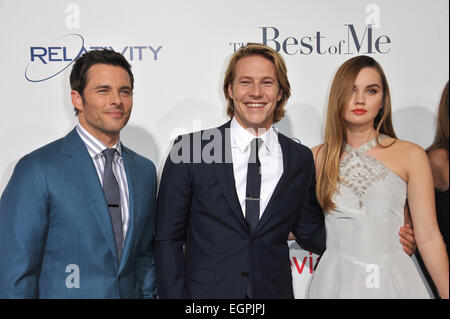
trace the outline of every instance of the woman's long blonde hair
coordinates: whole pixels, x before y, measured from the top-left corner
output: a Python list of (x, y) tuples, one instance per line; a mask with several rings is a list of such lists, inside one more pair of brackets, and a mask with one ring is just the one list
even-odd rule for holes
[(377, 132), (377, 137), (381, 133), (396, 138), (392, 123), (391, 108), (391, 100), (389, 88), (385, 74), (379, 63), (372, 58), (367, 56), (357, 56), (346, 61), (338, 70), (332, 82), (328, 104), (325, 132), (324, 143), (319, 150), (321, 161), (319, 169), (316, 190), (317, 198), (323, 210), (327, 212), (336, 208), (332, 200), (333, 195), (338, 191), (337, 184), (340, 180), (339, 171), (339, 162), (344, 151), (347, 140), (345, 127), (342, 114), (342, 110), (350, 100), (353, 86), (358, 74), (363, 68), (370, 67), (375, 69), (379, 74), (381, 78), (383, 95), (382, 102), (382, 106), (374, 121), (374, 127)]

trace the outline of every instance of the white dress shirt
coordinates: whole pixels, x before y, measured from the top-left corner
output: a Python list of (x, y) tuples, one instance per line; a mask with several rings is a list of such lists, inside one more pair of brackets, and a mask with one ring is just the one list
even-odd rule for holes
[[(112, 165), (112, 169), (118, 183), (120, 191), (122, 220), (123, 232), (123, 237), (125, 240), (129, 222), (129, 195), (127, 179), (122, 156), (121, 144), (120, 140), (112, 147), (118, 150), (114, 154)], [(102, 152), (108, 147), (93, 136), (79, 124), (76, 127), (77, 132), (84, 143), (92, 159), (98, 175), (101, 185), (103, 185), (104, 168), (105, 164), (105, 158)]]
[[(260, 204), (260, 219), (263, 213), (283, 172), (283, 163), (282, 150), (278, 140), (277, 132), (272, 126), (268, 131), (259, 137), (263, 142), (258, 153), (261, 166), (261, 172), (262, 176), (261, 181)], [(230, 127), (230, 133), (233, 167), (236, 190), (242, 210), (245, 217), (245, 203), (246, 193), (247, 171), (250, 152), (250, 143), (256, 136), (252, 134), (240, 125), (234, 116), (231, 122)]]

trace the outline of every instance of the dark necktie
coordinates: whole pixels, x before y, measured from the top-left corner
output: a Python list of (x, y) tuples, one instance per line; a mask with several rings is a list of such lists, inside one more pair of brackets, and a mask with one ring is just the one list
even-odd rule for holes
[(112, 168), (112, 163), (114, 155), (117, 149), (110, 148), (103, 151), (105, 158), (105, 162), (103, 182), (103, 188), (105, 196), (108, 206), (114, 234), (115, 239), (115, 243), (118, 260), (120, 260), (122, 249), (123, 242), (122, 221), (120, 201), (120, 192), (118, 183), (114, 175)]
[(251, 233), (254, 232), (259, 221), (260, 209), (260, 201), (261, 179), (261, 172), (260, 174), (261, 165), (259, 160), (258, 151), (260, 146), (262, 142), (260, 139), (256, 138), (251, 141), (251, 149), (249, 158), (247, 174), (246, 195), (246, 203), (245, 216)]

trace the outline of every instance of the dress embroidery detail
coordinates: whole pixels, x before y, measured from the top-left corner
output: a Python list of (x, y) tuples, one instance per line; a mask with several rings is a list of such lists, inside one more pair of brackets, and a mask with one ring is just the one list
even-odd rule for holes
[[(355, 150), (347, 144), (345, 150), (347, 154), (342, 160), (339, 165), (341, 179), (341, 183), (352, 189), (352, 190), (359, 198), (359, 205), (361, 209), (363, 206), (363, 200), (369, 188), (373, 185), (385, 179), (385, 178), (389, 171), (381, 162), (365, 154), (368, 151), (376, 145), (376, 140), (375, 138)], [(380, 135), (379, 141), (383, 140), (388, 136), (384, 135)]]

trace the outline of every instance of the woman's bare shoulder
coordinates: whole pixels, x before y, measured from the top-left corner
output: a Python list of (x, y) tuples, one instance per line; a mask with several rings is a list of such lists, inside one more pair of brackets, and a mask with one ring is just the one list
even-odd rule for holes
[(380, 143), (384, 146), (391, 146), (392, 151), (399, 152), (402, 157), (409, 156), (420, 156), (422, 157), (426, 155), (426, 153), (424, 149), (420, 146), (412, 142), (411, 142), (404, 140), (396, 139), (389, 137), (384, 140)]

